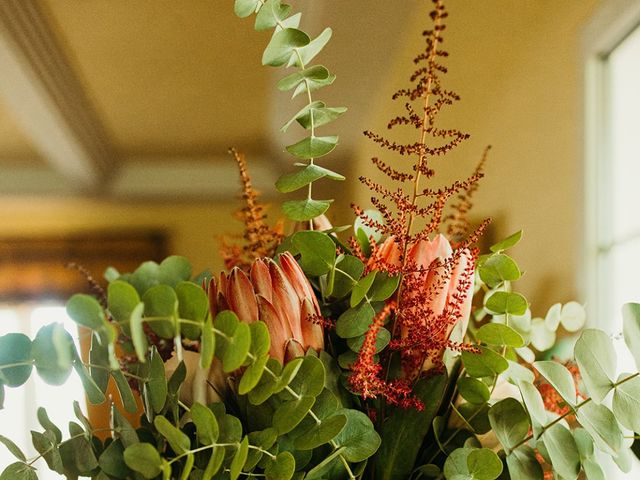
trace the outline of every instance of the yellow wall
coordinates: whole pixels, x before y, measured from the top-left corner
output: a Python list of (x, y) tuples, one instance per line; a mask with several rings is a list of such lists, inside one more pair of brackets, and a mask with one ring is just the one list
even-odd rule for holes
[[(525, 293), (533, 303), (533, 314), (544, 315), (550, 303), (575, 298), (581, 236), (582, 122), (581, 29), (596, 8), (597, 0), (519, 0), (448, 1), (449, 13), (444, 46), (452, 55), (445, 61), (450, 71), (443, 83), (446, 88), (454, 90), (463, 97), (442, 119), (442, 126), (454, 126), (472, 134), (472, 138), (455, 154), (433, 163), (445, 179), (465, 177), (471, 172), (485, 145), (493, 145), (485, 177), (476, 198), (475, 217), (493, 216), (497, 235), (502, 237), (524, 228), (525, 238), (513, 253), (527, 275), (515, 287)], [(387, 93), (405, 85), (412, 70), (411, 58), (424, 46), (419, 33), (428, 26), (424, 4), (420, 1), (411, 25), (406, 28), (406, 48), (392, 65)], [(401, 102), (392, 103), (385, 94), (371, 116), (371, 127), (383, 132), (387, 120), (401, 112)], [(358, 157), (361, 172), (371, 169), (366, 158), (378, 155), (388, 160), (388, 154), (369, 143), (363, 145)], [(418, 133), (408, 128), (410, 136), (402, 137), (416, 142)], [(359, 188), (359, 200), (364, 203), (369, 195)]]
[(219, 203), (169, 204), (153, 205), (141, 203), (110, 202), (85, 199), (70, 199), (54, 198), (45, 200), (39, 199), (3, 199), (0, 211), (0, 236), (51, 235), (61, 235), (93, 231), (137, 229), (155, 229), (165, 231), (169, 234), (171, 253), (186, 255), (193, 264), (195, 273), (210, 267), (213, 272), (223, 267), (218, 254), (218, 236), (240, 231), (242, 225), (233, 218), (233, 212), (238, 209), (239, 203)]

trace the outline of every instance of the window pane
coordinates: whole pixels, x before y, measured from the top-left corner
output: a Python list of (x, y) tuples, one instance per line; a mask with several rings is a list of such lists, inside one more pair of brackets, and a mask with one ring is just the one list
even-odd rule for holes
[(610, 122), (609, 128), (610, 154), (605, 158), (603, 168), (607, 168), (610, 161), (612, 176), (612, 223), (614, 240), (634, 234), (640, 234), (640, 216), (636, 210), (640, 202), (640, 189), (637, 184), (640, 179), (640, 48), (640, 28), (638, 28), (614, 50), (609, 59), (609, 76)]
[[(78, 400), (85, 411), (84, 395), (82, 385), (74, 371), (63, 386), (49, 386), (34, 373), (26, 384), (19, 388), (6, 390), (5, 409), (0, 411), (0, 425), (2, 425), (2, 433), (10, 437), (31, 458), (37, 454), (31, 443), (30, 430), (43, 431), (37, 422), (36, 411), (38, 407), (44, 407), (52, 421), (61, 428), (64, 436), (68, 437), (67, 424), (71, 421), (77, 421), (73, 411), (72, 400)], [(67, 317), (64, 307), (58, 306), (40, 306), (24, 307), (0, 309), (0, 335), (12, 332), (21, 332), (33, 338), (42, 326), (56, 322), (62, 323), (74, 339), (78, 348), (77, 334), (78, 330), (74, 322)], [(41, 480), (58, 480), (64, 477), (48, 469), (43, 459), (34, 464), (38, 470), (38, 475)], [(0, 447), (0, 471), (16, 460), (4, 447)]]

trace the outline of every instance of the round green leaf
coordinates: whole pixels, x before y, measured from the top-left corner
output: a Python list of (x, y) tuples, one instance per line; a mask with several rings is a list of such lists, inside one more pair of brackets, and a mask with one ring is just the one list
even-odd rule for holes
[(462, 351), (462, 360), (468, 375), (479, 378), (496, 375), (501, 373), (508, 369), (509, 365), (508, 361), (501, 355), (490, 348), (486, 347), (480, 347), (480, 353)]
[(38, 480), (38, 478), (34, 468), (22, 462), (16, 462), (6, 467), (0, 475), (0, 480)]
[(139, 295), (135, 288), (130, 284), (121, 280), (117, 280), (110, 283), (108, 287), (108, 309), (114, 319), (120, 323), (128, 323), (133, 309), (137, 306), (140, 301)]
[(376, 313), (370, 303), (364, 302), (355, 308), (351, 308), (345, 311), (338, 319), (336, 323), (336, 333), (342, 338), (349, 338), (358, 337), (366, 333)]
[(174, 289), (166, 285), (157, 285), (147, 290), (142, 299), (145, 306), (144, 317), (154, 317), (152, 321), (147, 321), (154, 332), (163, 338), (173, 338), (175, 334), (175, 318), (177, 310), (178, 299)]
[(16, 387), (25, 383), (28, 379), (32, 370), (32, 346), (31, 341), (27, 336), (17, 333), (10, 333), (0, 337), (0, 383), (12, 387)]
[(512, 328), (506, 325), (497, 323), (489, 323), (484, 325), (477, 331), (476, 336), (477, 340), (490, 345), (514, 347), (515, 348), (523, 347), (525, 344), (524, 340), (520, 334)]
[(297, 375), (290, 381), (289, 386), (300, 395), (307, 395), (315, 397), (321, 393), (325, 384), (325, 371), (323, 363), (316, 357), (312, 355), (308, 355), (304, 357)]
[(499, 314), (524, 315), (528, 307), (527, 299), (521, 294), (514, 292), (510, 292), (496, 291), (487, 300), (485, 304), (486, 309), (495, 314)]
[(527, 435), (530, 426), (529, 417), (526, 412), (521, 403), (512, 398), (507, 398), (498, 402), (491, 407), (489, 411), (489, 420), (494, 431), (498, 439), (505, 449), (507, 453)]
[(125, 462), (124, 455), (124, 447), (119, 438), (109, 444), (105, 450), (100, 455), (98, 461), (100, 468), (103, 473), (118, 479), (123, 479), (132, 475), (132, 472)]
[(137, 443), (126, 448), (124, 452), (124, 459), (127, 466), (131, 469), (141, 474), (148, 479), (152, 479), (159, 475), (162, 471), (160, 466), (162, 462), (160, 455), (154, 446), (148, 443)]
[(565, 329), (570, 332), (575, 332), (581, 329), (585, 325), (586, 319), (586, 311), (583, 305), (582, 305), (574, 301), (573, 302), (569, 302), (562, 307), (560, 318), (560, 322)]
[(549, 329), (546, 322), (540, 318), (536, 318), (531, 321), (530, 341), (532, 346), (539, 351), (546, 351), (554, 346), (556, 339), (556, 332)]
[(547, 423), (547, 414), (545, 408), (544, 402), (540, 393), (536, 387), (531, 382), (523, 381), (518, 381), (517, 385), (520, 390), (524, 403), (530, 415), (532, 420), (536, 422), (540, 427)]
[[(389, 343), (391, 338), (391, 335), (390, 331), (384, 328), (380, 328), (377, 334), (376, 339), (376, 353), (378, 353), (384, 349)], [(359, 352), (364, 342), (365, 335), (361, 335), (361, 336), (349, 338), (347, 340), (347, 344), (351, 350), (355, 352)]]
[(249, 325), (251, 333), (251, 346), (250, 351), (254, 356), (259, 357), (266, 355), (270, 349), (270, 337), (268, 329), (265, 323), (261, 321), (250, 323)]
[[(209, 308), (209, 304), (207, 295), (201, 287), (191, 282), (183, 281), (176, 285), (175, 290), (178, 300), (178, 311), (180, 318), (194, 321), (201, 324), (205, 321)], [(181, 333), (186, 337), (192, 340), (200, 339), (201, 331), (201, 327), (187, 322), (181, 324)]]
[(616, 456), (623, 446), (623, 434), (613, 413), (606, 406), (592, 402), (587, 402), (577, 411), (577, 420), (582, 426), (591, 436), (599, 449), (611, 455)]
[(292, 478), (295, 471), (296, 464), (293, 456), (289, 451), (279, 452), (276, 458), (268, 462), (265, 471), (266, 480), (289, 480)]
[(77, 323), (93, 330), (99, 330), (102, 326), (105, 320), (103, 309), (99, 302), (92, 296), (84, 294), (74, 294), (67, 303), (66, 308), (67, 314)]
[(180, 282), (189, 280), (192, 272), (192, 267), (187, 258), (175, 255), (174, 256), (170, 256), (163, 260), (159, 266), (158, 273), (158, 279), (160, 283), (175, 287)]
[(330, 441), (342, 431), (347, 422), (347, 417), (343, 415), (338, 414), (324, 420), (319, 424), (314, 425), (300, 436), (296, 438), (294, 443), (297, 450), (312, 450)]
[(315, 401), (315, 397), (311, 396), (302, 396), (301, 398), (288, 401), (278, 407), (273, 416), (273, 427), (275, 427), (280, 435), (284, 435), (292, 430), (301, 422), (311, 409)]
[(478, 269), (482, 281), (492, 288), (496, 287), (505, 281), (514, 281), (520, 279), (521, 273), (516, 263), (513, 259), (506, 255), (498, 253), (487, 258)]
[(243, 365), (248, 355), (251, 343), (251, 332), (248, 324), (239, 322), (231, 338), (227, 340), (228, 345), (224, 352), (222, 359), (223, 369), (226, 372), (231, 372), (236, 370)]
[(60, 385), (64, 383), (70, 375), (72, 368), (73, 354), (72, 356), (73, 340), (69, 334), (59, 322), (42, 327), (38, 332), (32, 344), (32, 354), (37, 372), (42, 379), (47, 383), (53, 385)]
[(494, 480), (501, 475), (503, 468), (502, 462), (496, 453), (487, 448), (479, 448), (471, 451), (467, 458), (467, 465), (469, 472), (474, 480)]
[(299, 262), (301, 267), (307, 275), (316, 276), (323, 275), (333, 268), (336, 256), (336, 247), (333, 241), (327, 234), (313, 231), (301, 231), (293, 235), (292, 239), (293, 245), (297, 248), (301, 255)]
[(219, 434), (219, 427), (215, 416), (210, 409), (199, 403), (195, 403), (191, 406), (190, 415), (192, 420), (196, 427), (198, 442), (203, 445), (212, 445), (217, 441)]
[(336, 412), (337, 415), (342, 415), (346, 416), (347, 420), (346, 424), (340, 432), (334, 439), (335, 443), (342, 448), (342, 455), (348, 462), (357, 462), (364, 461), (375, 453), (380, 445), (381, 439), (368, 416), (362, 412), (350, 409), (341, 409)]
[(252, 364), (245, 370), (238, 386), (238, 392), (240, 395), (244, 395), (251, 391), (259, 382), (264, 372), (265, 367), (269, 358), (268, 354), (256, 358)]
[(488, 387), (484, 382), (472, 377), (460, 377), (457, 382), (458, 389), (463, 398), (469, 402), (475, 404), (482, 404), (489, 400), (490, 394)]

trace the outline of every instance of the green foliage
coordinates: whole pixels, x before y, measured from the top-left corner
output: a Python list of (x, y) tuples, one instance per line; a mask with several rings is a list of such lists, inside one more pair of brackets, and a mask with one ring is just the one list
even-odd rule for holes
[(512, 398), (507, 398), (498, 402), (491, 407), (489, 411), (489, 419), (492, 428), (507, 454), (523, 440), (529, 431), (530, 424), (529, 417), (521, 403)]
[(490, 247), (491, 252), (497, 253), (501, 253), (503, 251), (511, 248), (518, 244), (522, 237), (524, 231), (521, 230), (507, 237), (503, 240), (495, 244)]
[(444, 465), (444, 475), (446, 479), (461, 480), (493, 480), (499, 477), (502, 472), (503, 467), (502, 462), (494, 452), (485, 448), (460, 448), (453, 451), (448, 457)]
[(576, 361), (582, 374), (582, 378), (589, 393), (594, 402), (600, 403), (613, 388), (616, 369), (616, 353), (609, 337), (602, 331), (591, 329), (584, 330), (575, 345), (574, 352)]

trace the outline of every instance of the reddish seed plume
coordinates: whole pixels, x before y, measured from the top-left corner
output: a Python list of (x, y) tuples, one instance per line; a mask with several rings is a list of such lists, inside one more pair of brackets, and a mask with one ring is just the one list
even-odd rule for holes
[(238, 212), (238, 216), (245, 226), (243, 237), (244, 244), (231, 243), (228, 238), (222, 238), (220, 250), (227, 269), (230, 270), (236, 266), (247, 272), (254, 260), (259, 258), (272, 257), (283, 236), (280, 228), (271, 228), (266, 222), (265, 206), (258, 201), (258, 194), (253, 187), (249, 174), (244, 154), (232, 148), (230, 152), (238, 165), (242, 187), (242, 197), (246, 205)]
[[(444, 22), (448, 15), (441, 0), (432, 0), (434, 8), (430, 15), (434, 27), (424, 32), (425, 49), (414, 58), (416, 68), (410, 77), (410, 86), (395, 93), (392, 98), (403, 100), (404, 113), (390, 120), (387, 126), (389, 130), (399, 127), (413, 127), (418, 133), (418, 141), (411, 143), (398, 142), (372, 131), (364, 132), (365, 136), (399, 158), (395, 164), (379, 158), (373, 158), (372, 163), (389, 181), (384, 185), (364, 176), (359, 179), (371, 193), (371, 203), (381, 214), (383, 222), (369, 218), (361, 207), (351, 205), (363, 224), (394, 240), (399, 251), (398, 258), (391, 261), (379, 250), (383, 247), (372, 242), (372, 252), (369, 259), (364, 258), (360, 249), (353, 249), (366, 266), (365, 272), (375, 270), (402, 276), (393, 306), (388, 305), (375, 318), (367, 333), (357, 361), (352, 366), (351, 387), (365, 398), (383, 396), (389, 403), (405, 406), (420, 406), (412, 396), (411, 386), (426, 364), (442, 369), (442, 354), (445, 348), (456, 350), (473, 350), (473, 346), (450, 341), (449, 336), (455, 323), (468, 313), (469, 287), (473, 281), (477, 250), (472, 247), (488, 224), (488, 220), (472, 233), (466, 216), (471, 206), (470, 200), (481, 178), (486, 152), (477, 168), (467, 178), (439, 187), (433, 187), (436, 163), (466, 140), (469, 135), (456, 129), (439, 127), (436, 117), (461, 98), (441, 85), (441, 78), (447, 70), (441, 62), (449, 55), (442, 48)], [(412, 247), (422, 241), (427, 241), (442, 230), (445, 220), (449, 224), (447, 230), (455, 250), (451, 256), (426, 268), (417, 266), (409, 254)], [(391, 318), (392, 338), (389, 350), (400, 350), (404, 375), (397, 379), (388, 379), (389, 354), (383, 355), (382, 364), (375, 362), (375, 337), (387, 318)], [(451, 293), (448, 284), (456, 267), (464, 260), (466, 267), (456, 278), (457, 290)], [(436, 312), (428, 306), (447, 296), (443, 307)], [(452, 198), (451, 213), (444, 212)]]

